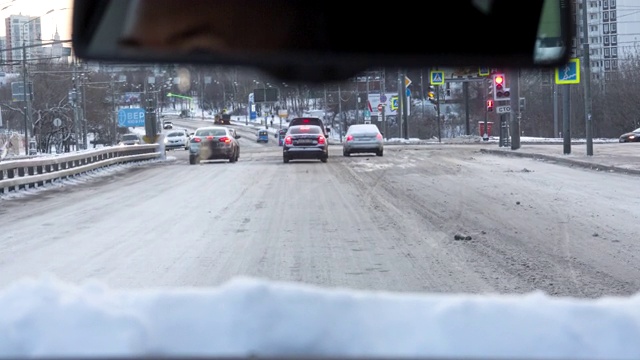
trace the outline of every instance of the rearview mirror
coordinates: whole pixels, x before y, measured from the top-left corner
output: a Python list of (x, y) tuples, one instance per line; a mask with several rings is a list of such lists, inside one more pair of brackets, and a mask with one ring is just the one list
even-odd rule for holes
[[(280, 78), (301, 81), (342, 80), (371, 67), (428, 67), (447, 66), (542, 67), (557, 66), (567, 62), (570, 52), (572, 22), (570, 0), (530, 0), (524, 1), (500, 0), (430, 1), (428, 13), (393, 7), (398, 25), (379, 31), (370, 31), (378, 22), (375, 16), (366, 15), (361, 6), (335, 8), (335, 3), (321, 0), (232, 0), (74, 0), (73, 24), (72, 29), (74, 54), (85, 60), (132, 62), (198, 63), (212, 65), (231, 65), (250, 66), (267, 71)], [(384, 22), (393, 19), (374, 5), (365, 5)]]
[(235, 137), (236, 139), (240, 139), (241, 137), (241, 135), (240, 134), (236, 134)]

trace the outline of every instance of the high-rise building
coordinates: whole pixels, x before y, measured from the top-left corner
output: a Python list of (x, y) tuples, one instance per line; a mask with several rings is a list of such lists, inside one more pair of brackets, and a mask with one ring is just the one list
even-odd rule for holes
[(4, 36), (0, 36), (0, 64), (2, 64), (1, 68), (5, 68), (7, 55), (5, 50), (7, 49), (6, 37)]
[(7, 48), (12, 49), (6, 53), (6, 59), (9, 63), (23, 61), (23, 46), (29, 46), (26, 49), (26, 60), (39, 56), (41, 48), (39, 45), (42, 43), (41, 38), (41, 22), (40, 17), (35, 17), (19, 14), (21, 15), (11, 15), (5, 19)]
[(592, 79), (603, 86), (610, 77), (611, 73), (618, 71), (621, 65), (630, 54), (639, 54), (640, 46), (640, 7), (637, 0), (575, 0), (574, 13), (573, 15), (577, 25), (576, 32), (577, 41), (574, 42), (574, 56), (582, 56), (584, 32), (583, 23), (583, 5), (586, 4), (587, 14), (588, 38), (590, 50), (590, 59)]

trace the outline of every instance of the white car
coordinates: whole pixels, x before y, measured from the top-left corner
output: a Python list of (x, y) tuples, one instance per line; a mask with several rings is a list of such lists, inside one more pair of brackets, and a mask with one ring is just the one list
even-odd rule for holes
[(173, 149), (182, 148), (188, 151), (190, 138), (187, 130), (183, 129), (177, 129), (175, 130), (169, 131), (165, 133), (165, 137), (164, 141), (166, 149)]

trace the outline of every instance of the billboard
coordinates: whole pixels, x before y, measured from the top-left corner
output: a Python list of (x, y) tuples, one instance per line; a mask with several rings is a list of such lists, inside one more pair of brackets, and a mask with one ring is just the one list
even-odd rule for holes
[(254, 102), (256, 103), (267, 102), (277, 102), (278, 100), (278, 89), (276, 88), (264, 88), (262, 89), (254, 89), (253, 93), (254, 97)]
[(145, 110), (141, 108), (123, 108), (118, 111), (118, 127), (145, 127)]

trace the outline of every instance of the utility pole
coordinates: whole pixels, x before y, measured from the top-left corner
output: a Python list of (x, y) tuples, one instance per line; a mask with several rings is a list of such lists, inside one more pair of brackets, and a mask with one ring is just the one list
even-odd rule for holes
[(559, 129), (558, 108), (558, 86), (555, 82), (555, 79), (553, 75), (553, 69), (552, 72), (552, 80), (551, 80), (553, 91), (553, 113), (554, 127), (554, 131), (553, 138), (557, 138), (559, 134)]
[(406, 69), (403, 71), (403, 75), (401, 79), (401, 84), (402, 112), (403, 122), (404, 138), (408, 140), (409, 138), (408, 112), (410, 105), (407, 98), (407, 89), (406, 76), (407, 72)]
[(437, 121), (438, 137), (438, 141), (441, 142), (441, 121), (440, 116), (441, 118), (440, 111), (440, 85), (435, 85), (436, 93), (436, 103)]
[[(386, 79), (386, 73), (384, 67), (382, 70), (380, 86), (380, 95), (385, 97), (386, 100), (386, 91), (385, 87)], [(383, 109), (382, 113), (383, 129), (383, 135), (385, 139), (388, 139), (388, 129), (386, 115), (386, 103)]]
[(112, 104), (113, 129), (114, 133), (113, 134), (113, 145), (115, 146), (117, 143), (117, 131), (118, 125), (115, 100), (116, 102), (115, 89), (115, 85), (114, 81), (115, 75), (113, 72), (112, 74), (110, 74), (111, 79), (110, 88), (111, 88)]
[(584, 86), (584, 98), (585, 116), (586, 138), (587, 156), (593, 156), (593, 139), (592, 116), (591, 80), (590, 61), (590, 50), (588, 37), (588, 33), (587, 0), (582, 0), (582, 6), (583, 10), (582, 14), (583, 38), (583, 58)]
[(513, 79), (509, 87), (511, 92), (510, 97), (510, 103), (511, 111), (510, 115), (511, 127), (511, 149), (516, 150), (521, 147), (520, 140), (520, 123), (521, 115), (519, 103), (520, 95), (519, 87), (520, 83), (520, 68), (516, 69), (513, 69), (507, 77)]
[(571, 149), (570, 112), (570, 103), (571, 105), (570, 96), (570, 85), (564, 84), (566, 85), (561, 85), (562, 95), (563, 126), (563, 152), (566, 156), (571, 153)]
[(403, 110), (405, 105), (404, 102), (404, 91), (405, 93), (404, 84), (402, 70), (399, 68), (397, 76), (397, 90), (398, 102), (397, 117), (396, 115), (397, 120), (399, 133), (397, 137), (402, 138), (404, 134), (404, 119), (403, 114), (404, 114)]
[(74, 57), (72, 64), (73, 68), (73, 84), (74, 100), (73, 104), (74, 108), (73, 107), (74, 123), (74, 130), (75, 150), (77, 151), (79, 150), (80, 134), (80, 130), (78, 109), (79, 91), (79, 82), (77, 68), (77, 58)]
[(422, 115), (421, 117), (426, 124), (425, 109), (425, 104), (426, 98), (424, 89), (423, 74), (423, 69), (421, 69), (420, 72), (420, 80), (421, 98), (421, 105), (422, 103), (421, 109)]
[(86, 109), (86, 79), (83, 75), (81, 79), (81, 83), (82, 109), (82, 119), (83, 131), (82, 129), (83, 137), (83, 149), (88, 149), (88, 121), (86, 115), (87, 114)]
[(465, 132), (468, 137), (470, 134), (470, 111), (469, 90), (469, 82), (464, 80), (463, 85), (463, 90), (465, 102), (465, 123), (466, 127)]
[(25, 103), (24, 116), (24, 128), (25, 134), (24, 138), (25, 148), (25, 155), (29, 155), (29, 138), (28, 134), (29, 120), (29, 105), (27, 93), (27, 84), (28, 86), (27, 79), (28, 77), (27, 73), (26, 54), (26, 42), (23, 36), (22, 62), (23, 68), (23, 94)]
[(338, 87), (338, 112), (342, 118), (340, 129), (340, 141), (342, 144), (343, 139), (342, 135), (346, 125), (344, 119), (344, 115), (343, 117), (341, 102), (342, 104), (341, 92), (341, 88), (339, 84)]

